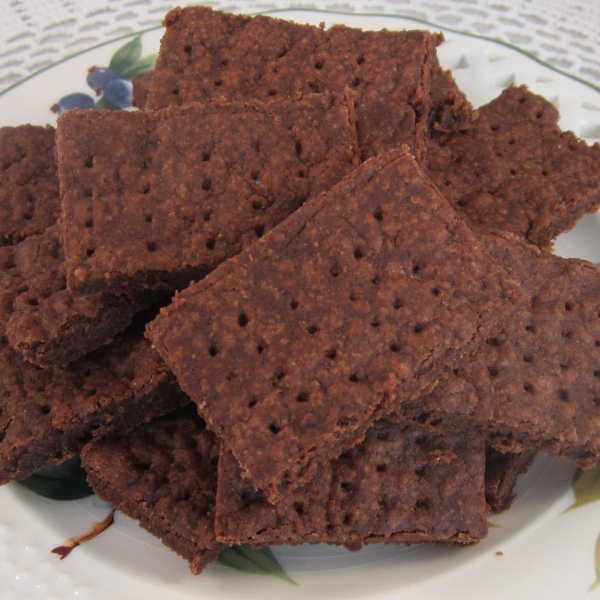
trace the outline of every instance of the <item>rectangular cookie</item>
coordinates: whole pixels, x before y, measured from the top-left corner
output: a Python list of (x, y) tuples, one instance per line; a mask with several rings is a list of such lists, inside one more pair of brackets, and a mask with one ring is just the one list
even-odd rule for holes
[(168, 13), (164, 21), (166, 28), (145, 108), (152, 110), (195, 102), (209, 103), (218, 99), (236, 101), (253, 99), (292, 98), (297, 94), (329, 91), (339, 95), (347, 87), (357, 92), (356, 105), (359, 144), (362, 160), (405, 143), (417, 154), (423, 149), (429, 111), (429, 82), (436, 59), (435, 47), (444, 40), (442, 35), (421, 31), (368, 31), (337, 25), (328, 29), (262, 16), (251, 17), (215, 11), (208, 7), (190, 7), (185, 9), (177, 8)]
[(86, 445), (83, 449), (81, 456), (90, 484), (98, 496), (127, 515), (139, 521), (142, 527), (161, 539), (163, 543), (187, 560), (193, 573), (198, 575), (210, 561), (216, 559), (223, 545), (217, 542), (214, 527), (219, 445), (214, 435), (206, 429), (204, 422), (198, 417), (195, 404), (187, 409), (156, 419), (138, 428), (132, 434), (101, 439)]
[(244, 468), (256, 486), (275, 501), (282, 480), (291, 484), (308, 476), (311, 463), (328, 461), (361, 440), (378, 415), (434, 386), (444, 366), (458, 363), (470, 345), (486, 337), (496, 324), (524, 306), (525, 295), (485, 253), (479, 241), (431, 183), (404, 147), (367, 161), (341, 183), (307, 203), (256, 244), (180, 294), (148, 327), (147, 334), (211, 427)]
[(220, 455), (216, 507), (216, 530), (218, 539), (228, 544), (248, 543), (257, 546), (268, 544), (325, 543), (344, 544), (353, 551), (368, 543), (460, 542), (467, 543), (480, 540), (487, 535), (487, 509), (484, 494), (484, 478), (485, 456), (483, 436), (458, 434), (438, 434), (426, 431), (413, 423), (398, 423), (383, 419), (376, 422), (368, 431), (363, 442), (333, 461), (320, 465), (313, 480), (294, 490), (282, 489), (280, 499), (271, 505), (243, 474), (233, 455), (222, 449)]
[(589, 146), (569, 131), (561, 132), (557, 124), (559, 115), (555, 107), (545, 99), (529, 92), (525, 86), (515, 87), (510, 86), (496, 99), (479, 109), (479, 117), (473, 128), (460, 134), (435, 134), (429, 142), (425, 163), (428, 174), (455, 208), (467, 217), (471, 224), (513, 232), (539, 247), (548, 247), (559, 234), (572, 228), (584, 213), (596, 210), (600, 204), (600, 144)]
[(264, 104), (257, 101), (228, 104), (174, 106), (158, 113), (68, 110), (58, 122), (57, 151), (62, 200), (62, 220), (68, 287), (76, 294), (184, 287), (192, 280), (201, 278), (221, 262), (247, 247), (314, 195), (330, 187), (353, 170), (358, 161), (352, 93), (346, 91), (335, 99), (329, 94), (316, 94)]
[(5, 333), (11, 346), (27, 360), (41, 367), (67, 364), (111, 341), (114, 336), (128, 326), (137, 312), (148, 307), (159, 298), (157, 293), (142, 293), (117, 296), (109, 293), (100, 293), (73, 297), (66, 287), (66, 268), (60, 236), (60, 227), (58, 223), (50, 227), (42, 234), (32, 236), (11, 247), (0, 250), (0, 282), (13, 288), (14, 292), (7, 320)]
[(55, 223), (60, 213), (60, 203), (59, 186), (54, 155), (55, 129), (48, 125), (44, 127), (27, 125), (0, 128), (0, 246), (14, 244), (32, 235), (41, 233), (48, 227)]
[(530, 308), (516, 315), (487, 336), (486, 340), (455, 370), (448, 370), (438, 387), (412, 404), (412, 414), (419, 413), (422, 421), (449, 415), (487, 429), (488, 441), (501, 452), (521, 452), (533, 449), (576, 460), (582, 468), (593, 466), (600, 457), (600, 279), (600, 269), (587, 261), (561, 258), (527, 243), (513, 233), (494, 231), (482, 237), (483, 243), (499, 265), (520, 284), (530, 299)]

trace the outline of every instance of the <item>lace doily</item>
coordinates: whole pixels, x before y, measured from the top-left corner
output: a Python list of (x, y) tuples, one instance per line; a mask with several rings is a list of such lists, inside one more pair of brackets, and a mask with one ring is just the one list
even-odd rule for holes
[[(340, 12), (397, 14), (423, 20), (439, 26), (494, 38), (518, 46), (551, 65), (600, 86), (600, 4), (586, 0), (573, 1), (555, 0), (386, 0), (332, 1), (321, 3), (284, 0), (240, 0), (236, 2), (213, 0), (205, 2), (217, 9), (235, 12), (255, 13), (281, 8), (316, 8)], [(56, 0), (41, 2), (34, 0), (9, 0), (3, 7), (3, 17), (0, 21), (0, 91), (24, 78), (68, 56), (107, 40), (159, 25), (165, 13), (174, 6), (201, 3), (196, 1), (131, 0)]]

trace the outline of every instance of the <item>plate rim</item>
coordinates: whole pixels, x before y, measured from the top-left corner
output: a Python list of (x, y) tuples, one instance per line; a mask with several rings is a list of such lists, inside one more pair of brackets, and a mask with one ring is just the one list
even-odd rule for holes
[[(398, 13), (374, 12), (355, 12), (328, 10), (305, 7), (289, 7), (285, 8), (275, 8), (238, 14), (247, 14), (252, 17), (261, 15), (268, 16), (294, 12), (316, 13), (327, 15), (338, 15), (358, 17), (380, 17), (406, 20), (442, 30), (449, 33), (453, 33), (497, 44), (519, 53), (539, 64), (557, 73), (584, 85), (599, 93), (600, 93), (600, 86), (574, 74), (568, 72), (546, 62), (520, 47), (500, 39), (442, 25), (415, 17)], [(71, 54), (36, 71), (9, 86), (0, 92), (1, 97), (26, 82), (42, 73), (74, 58), (112, 43), (131, 38), (164, 28), (163, 24), (139, 30), (104, 41)]]

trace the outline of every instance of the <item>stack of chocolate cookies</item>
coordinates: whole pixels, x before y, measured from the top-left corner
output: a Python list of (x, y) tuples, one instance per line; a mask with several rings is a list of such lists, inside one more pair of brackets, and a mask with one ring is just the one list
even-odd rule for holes
[(26, 126), (0, 131), (1, 274), (0, 483), (19, 479), (79, 452), (94, 490), (187, 559), (197, 574), (229, 544), (332, 543), (356, 549), (370, 542), (476, 542), (487, 535), (486, 512), (510, 507), (514, 483), (540, 450), (571, 458), (587, 468), (600, 459), (600, 270), (584, 261), (551, 255), (552, 240), (600, 204), (600, 150), (558, 129), (556, 108), (524, 88), (509, 87), (495, 100), (475, 112), (435, 54), (443, 36), (422, 31), (368, 32), (341, 26), (325, 29), (262, 16), (251, 18), (199, 7), (169, 12), (155, 73), (136, 82), (137, 112), (67, 111), (55, 130)]

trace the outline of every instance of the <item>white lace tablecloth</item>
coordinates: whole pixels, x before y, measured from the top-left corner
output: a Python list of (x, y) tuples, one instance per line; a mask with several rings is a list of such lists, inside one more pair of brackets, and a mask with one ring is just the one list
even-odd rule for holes
[[(234, 12), (256, 13), (279, 8), (316, 8), (342, 12), (387, 13), (417, 18), (444, 27), (499, 39), (524, 49), (553, 66), (600, 86), (600, 3), (596, 0), (371, 0), (327, 2), (319, 3), (283, 0), (240, 0), (236, 2), (214, 0), (206, 3), (218, 9)], [(0, 91), (58, 60), (107, 40), (158, 25), (167, 11), (177, 5), (196, 4), (200, 2), (157, 0), (0, 0), (3, 15), (0, 24)]]

